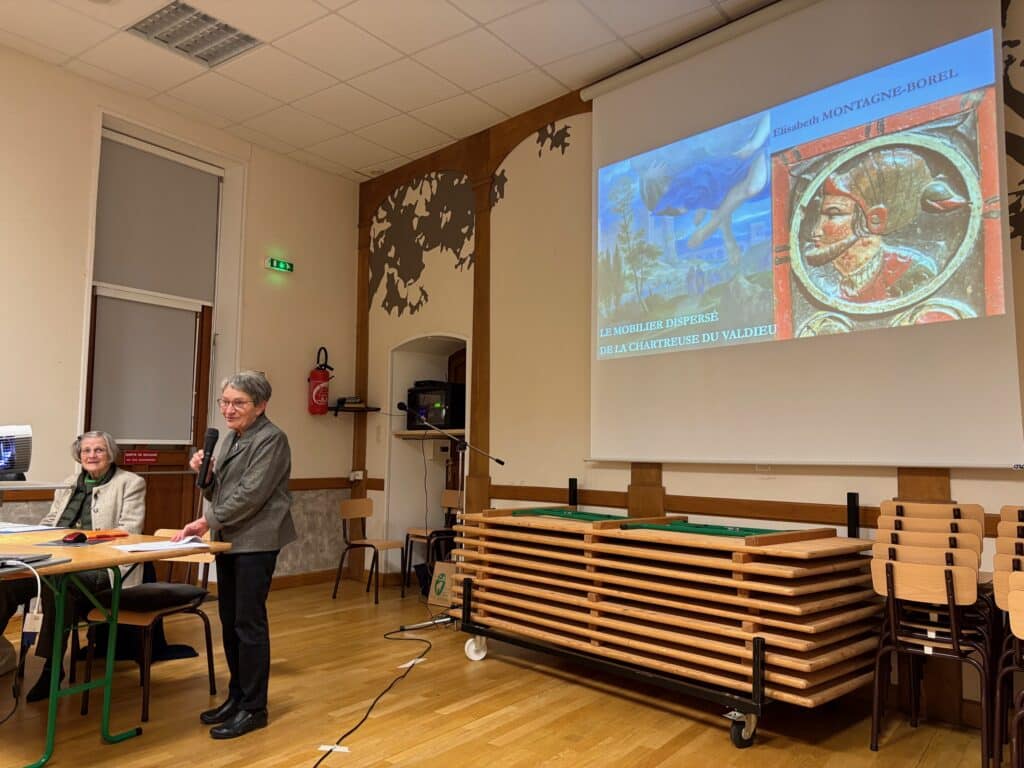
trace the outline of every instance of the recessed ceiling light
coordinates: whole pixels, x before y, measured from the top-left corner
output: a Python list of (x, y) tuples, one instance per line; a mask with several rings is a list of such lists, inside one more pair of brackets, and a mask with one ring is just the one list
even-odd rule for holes
[(184, 55), (209, 67), (213, 67), (261, 44), (259, 40), (210, 15), (200, 11), (185, 3), (176, 0), (133, 25), (130, 30), (154, 43)]

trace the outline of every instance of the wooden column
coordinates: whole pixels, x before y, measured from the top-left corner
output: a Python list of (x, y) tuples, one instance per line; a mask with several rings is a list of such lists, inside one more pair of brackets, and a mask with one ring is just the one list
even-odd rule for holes
[[(491, 175), (483, 172), (473, 180), (475, 203), (475, 228), (473, 282), (473, 310), (471, 346), (470, 409), (469, 442), (480, 450), (489, 452), (490, 376), (490, 205)], [(468, 450), (468, 473), (466, 484), (466, 512), (479, 512), (490, 506), (490, 490), (489, 459), (475, 451)]]
[(658, 463), (632, 463), (631, 468), (631, 481), (627, 491), (628, 515), (632, 517), (646, 517), (663, 515), (665, 507), (665, 490), (662, 484), (662, 465)]

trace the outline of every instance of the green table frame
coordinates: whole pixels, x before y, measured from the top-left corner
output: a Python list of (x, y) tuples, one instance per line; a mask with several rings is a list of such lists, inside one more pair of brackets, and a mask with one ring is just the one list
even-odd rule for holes
[[(58, 699), (76, 695), (95, 688), (103, 688), (103, 702), (101, 724), (101, 735), (105, 743), (118, 743), (142, 734), (142, 728), (138, 727), (116, 734), (110, 732), (110, 713), (113, 673), (115, 658), (117, 621), (122, 582), (122, 575), (119, 566), (112, 566), (106, 569), (111, 573), (112, 587), (109, 608), (103, 605), (93, 593), (83, 585), (74, 573), (55, 574), (50, 576), (41, 575), (41, 579), (54, 594), (55, 602), (54, 632), (52, 654), (55, 661), (52, 665), (45, 750), (40, 759), (24, 768), (42, 768), (52, 757), (55, 745)], [(104, 674), (101, 678), (60, 689), (60, 675), (64, 650), (64, 631), (67, 593), (71, 584), (80, 590), (105, 617), (104, 623), (109, 627), (109, 633)]]

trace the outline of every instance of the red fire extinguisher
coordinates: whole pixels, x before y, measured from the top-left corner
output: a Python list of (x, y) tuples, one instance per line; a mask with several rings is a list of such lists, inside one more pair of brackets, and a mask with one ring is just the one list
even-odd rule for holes
[(328, 364), (328, 350), (324, 347), (319, 347), (317, 355), (317, 364), (310, 372), (308, 379), (308, 411), (312, 414), (322, 415), (328, 413), (329, 391), (329, 382), (332, 377), (333, 367)]

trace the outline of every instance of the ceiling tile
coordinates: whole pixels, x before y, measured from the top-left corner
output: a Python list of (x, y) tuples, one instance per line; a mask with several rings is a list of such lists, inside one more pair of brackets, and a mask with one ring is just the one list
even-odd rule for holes
[(304, 26), (310, 22), (327, 14), (328, 10), (313, 0), (287, 0), (283, 2), (279, 0), (188, 0), (189, 4), (212, 15), (265, 42), (269, 42)]
[(118, 0), (118, 2), (105, 3), (94, 0), (55, 0), (62, 5), (73, 9), (116, 28), (126, 28), (157, 10), (168, 4), (171, 0)]
[(162, 91), (180, 84), (185, 81), (208, 71), (206, 67), (128, 32), (120, 32), (80, 56), (85, 62)]
[(470, 94), (462, 94), (453, 98), (416, 110), (413, 115), (424, 122), (454, 136), (461, 138), (475, 133), (500, 122), (507, 118), (506, 114)]
[(538, 0), (449, 0), (457, 7), (480, 23), (486, 23), (538, 2)]
[(65, 69), (86, 78), (141, 98), (152, 98), (157, 92), (153, 89), (128, 79), (93, 66), (76, 59), (65, 64)]
[(61, 64), (69, 60), (69, 55), (33, 41), (5, 31), (0, 28), (0, 45), (4, 46), (52, 64)]
[(532, 64), (485, 29), (479, 28), (419, 52), (414, 58), (434, 71), (465, 89), (469, 90), (510, 77), (530, 69)]
[(452, 141), (452, 137), (407, 115), (399, 115), (356, 132), (365, 138), (403, 155), (409, 154)]
[(625, 42), (646, 58), (667, 50), (726, 23), (727, 19), (715, 7), (694, 12), (625, 38)]
[(593, 48), (614, 39), (614, 35), (576, 0), (548, 0), (543, 3), (522, 10), (488, 24), (488, 28), (519, 52), (539, 65), (564, 58), (568, 55)]
[(459, 34), (475, 26), (473, 21), (444, 0), (417, 0), (413, 3), (406, 0), (359, 0), (341, 9), (338, 13), (379, 38), (409, 54)]
[(225, 77), (217, 72), (208, 72), (169, 91), (168, 94), (197, 107), (228, 118), (233, 122), (241, 122), (281, 106), (278, 101), (247, 86)]
[(353, 134), (346, 134), (307, 148), (311, 152), (350, 168), (357, 168), (367, 166), (374, 163), (381, 163), (398, 156), (393, 152)]
[(318, 3), (331, 10), (337, 10), (355, 1), (356, 0), (317, 0)]
[(287, 103), (336, 84), (334, 78), (287, 54), (269, 45), (264, 45), (217, 67), (217, 71), (224, 75)]
[(162, 94), (152, 99), (153, 103), (164, 107), (172, 111), (190, 118), (221, 128), (227, 127), (231, 121), (173, 97), (166, 94)]
[(359, 184), (370, 179), (371, 177), (365, 174), (363, 174), (357, 171), (343, 171), (339, 174), (344, 178), (347, 179), (357, 184)]
[(29, 3), (22, 0), (0, 0), (0, 29), (49, 48), (71, 55), (77, 55), (115, 33), (114, 28), (49, 0), (33, 0)]
[(335, 15), (329, 15), (277, 41), (274, 46), (340, 79), (345, 80), (401, 58), (402, 54), (351, 23)]
[(375, 177), (406, 164), (411, 161), (407, 158), (403, 157), (398, 157), (390, 160), (369, 164), (356, 170), (371, 177)]
[(246, 125), (299, 148), (304, 148), (323, 141), (342, 132), (339, 128), (289, 106), (285, 106), (247, 121)]
[(549, 64), (544, 67), (546, 71), (571, 89), (582, 88), (641, 61), (639, 55), (622, 42), (617, 40), (599, 47)]
[(614, 32), (621, 36), (626, 36), (655, 26), (683, 15), (705, 9), (713, 5), (712, 0), (643, 0), (643, 2), (622, 2), (622, 0), (581, 0), (585, 5), (611, 27)]
[(566, 93), (569, 90), (546, 74), (538, 70), (531, 71), (515, 77), (477, 89), (474, 94), (493, 106), (510, 115), (517, 115)]
[(735, 20), (753, 11), (772, 4), (779, 0), (718, 0), (718, 4), (730, 19)]
[(352, 173), (351, 169), (349, 169), (339, 164), (318, 155), (309, 152), (305, 150), (298, 150), (288, 154), (291, 158), (310, 166), (338, 175), (345, 173)]
[(455, 95), (459, 92), (459, 88), (411, 59), (402, 59), (351, 80), (351, 85), (403, 111), (410, 111)]
[(340, 84), (294, 102), (293, 106), (311, 114), (348, 130), (355, 130), (394, 116), (399, 113), (395, 109), (345, 84)]
[(295, 151), (295, 147), (285, 142), (279, 140), (262, 132), (245, 125), (235, 125), (227, 129), (228, 132), (244, 140), (280, 154), (288, 154)]
[(408, 160), (413, 160), (430, 155), (448, 146), (448, 143), (426, 148), (417, 152), (407, 155)]

